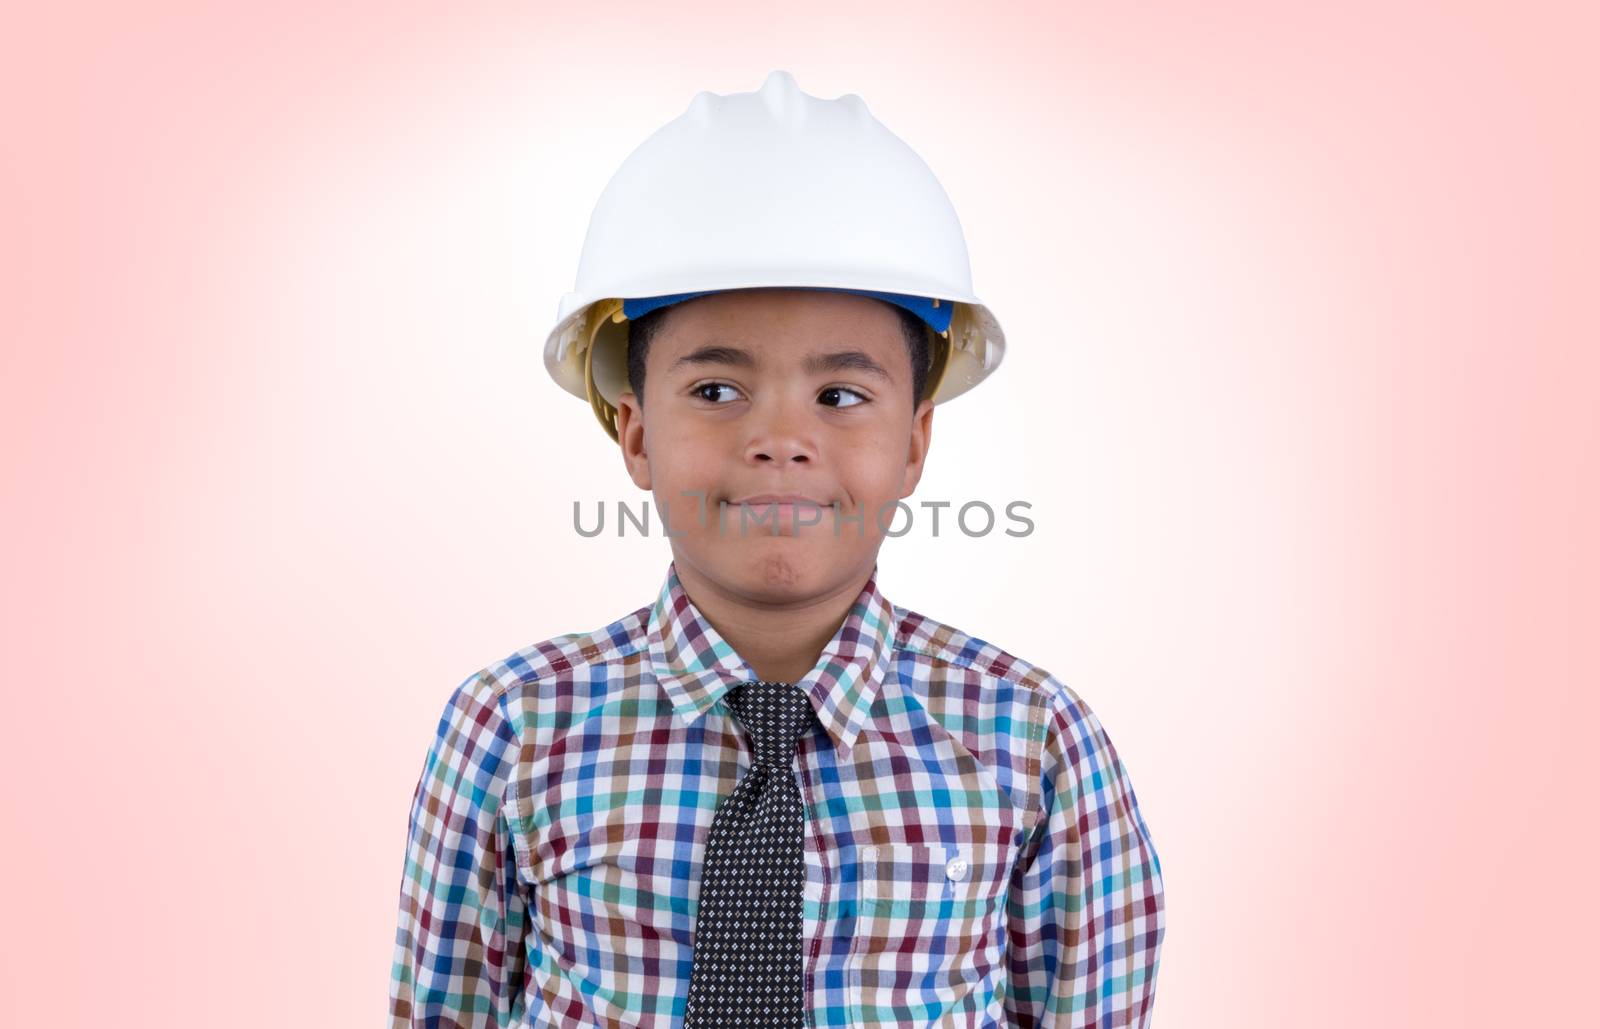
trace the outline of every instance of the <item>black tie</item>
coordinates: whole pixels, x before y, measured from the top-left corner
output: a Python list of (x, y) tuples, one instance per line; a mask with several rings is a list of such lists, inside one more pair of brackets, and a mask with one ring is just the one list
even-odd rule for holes
[(797, 685), (753, 680), (733, 687), (727, 702), (750, 736), (754, 758), (751, 767), (716, 809), (705, 847), (692, 953), (691, 982), (683, 1027), (766, 1027), (782, 1029), (804, 1025), (802, 922), (804, 813), (802, 797), (793, 769), (797, 744), (816, 717), (807, 695)]

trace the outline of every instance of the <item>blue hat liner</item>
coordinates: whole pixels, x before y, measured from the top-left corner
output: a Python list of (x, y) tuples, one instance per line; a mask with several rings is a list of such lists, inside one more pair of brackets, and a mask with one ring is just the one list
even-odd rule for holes
[[(874, 298), (891, 303), (915, 314), (939, 334), (947, 331), (953, 316), (954, 303), (912, 295), (867, 290), (823, 287), (784, 287), (856, 294)], [(709, 290), (624, 300), (623, 312), (625, 319), (634, 320), (654, 310), (725, 290)]]

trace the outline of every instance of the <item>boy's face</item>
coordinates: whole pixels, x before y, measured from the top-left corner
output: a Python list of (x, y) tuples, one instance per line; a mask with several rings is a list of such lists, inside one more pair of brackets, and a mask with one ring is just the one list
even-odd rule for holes
[[(658, 511), (665, 512), (676, 562), (731, 593), (770, 603), (801, 600), (838, 588), (871, 569), (886, 529), (897, 523), (894, 501), (911, 495), (920, 477), (931, 434), (932, 400), (913, 405), (912, 363), (899, 318), (892, 306), (869, 297), (821, 291), (746, 289), (713, 294), (673, 306), (648, 346), (643, 407), (629, 391), (617, 403), (619, 438), (630, 476), (640, 488), (652, 490)], [(739, 502), (762, 494), (792, 494), (814, 502), (764, 507)]]

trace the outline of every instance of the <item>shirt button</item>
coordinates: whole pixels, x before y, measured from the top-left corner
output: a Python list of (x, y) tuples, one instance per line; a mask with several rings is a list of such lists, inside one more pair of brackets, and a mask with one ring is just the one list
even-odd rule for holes
[(953, 881), (960, 881), (965, 879), (968, 873), (969, 867), (967, 861), (962, 859), (954, 859), (948, 863), (945, 870), (947, 878)]

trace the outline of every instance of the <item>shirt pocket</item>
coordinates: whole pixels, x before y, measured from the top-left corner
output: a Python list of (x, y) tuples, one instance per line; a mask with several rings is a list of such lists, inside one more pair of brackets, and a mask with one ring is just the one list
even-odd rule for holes
[(1011, 848), (995, 843), (895, 844), (864, 847), (860, 850), (858, 909), (850, 962), (849, 993), (854, 1025), (978, 1026), (998, 1023), (1001, 1005), (995, 997), (1004, 947), (1004, 901), (1010, 873)]

